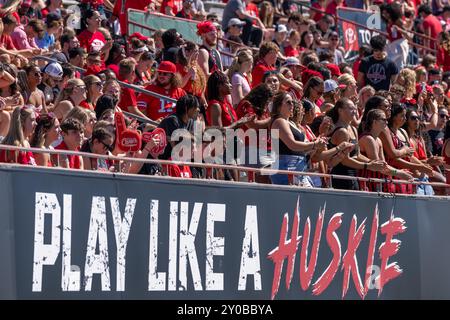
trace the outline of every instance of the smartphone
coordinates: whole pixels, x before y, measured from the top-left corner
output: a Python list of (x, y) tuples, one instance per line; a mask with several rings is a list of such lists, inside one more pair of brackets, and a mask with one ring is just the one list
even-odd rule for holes
[(422, 93), (426, 93), (426, 84), (424, 83), (422, 83), (421, 87), (422, 85)]

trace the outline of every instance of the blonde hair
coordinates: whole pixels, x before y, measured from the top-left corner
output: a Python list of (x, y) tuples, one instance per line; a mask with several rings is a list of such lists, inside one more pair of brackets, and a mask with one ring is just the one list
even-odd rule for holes
[[(234, 73), (239, 72), (240, 67), (241, 68), (242, 64), (253, 59), (252, 53), (251, 55), (248, 50), (242, 50), (237, 53), (237, 54), (233, 60), (233, 61), (229, 69), (228, 74), (230, 81)], [(250, 71), (247, 75), (247, 77), (250, 84), (251, 82), (251, 73)]]
[(412, 97), (415, 93), (416, 95), (416, 73), (412, 70), (407, 68), (400, 70), (399, 77), (404, 78), (404, 82), (403, 86), (405, 90), (405, 95), (408, 97)]
[(80, 79), (69, 79), (67, 83), (66, 87), (61, 91), (54, 104), (56, 106), (62, 101), (66, 100), (70, 100), (70, 97), (73, 93), (74, 88), (77, 86), (83, 86), (86, 84)]
[(351, 75), (346, 73), (339, 76), (337, 80), (338, 84), (343, 85), (341, 84), (348, 86), (356, 83), (356, 81), (353, 75)]
[(23, 126), (27, 118), (31, 116), (34, 111), (30, 108), (24, 107), (16, 107), (13, 112), (11, 118), (10, 123), (10, 127), (7, 135), (3, 138), (2, 144), (6, 145), (19, 146), (24, 146), (25, 136), (24, 138)]
[(83, 82), (85, 83), (86, 87), (86, 101), (89, 102), (93, 102), (92, 99), (91, 91), (92, 91), (91, 87), (94, 83), (99, 82), (102, 80), (98, 77), (94, 75), (88, 75), (83, 78)]
[(266, 28), (272, 28), (273, 24), (274, 14), (274, 9), (272, 5), (269, 1), (263, 1), (260, 8), (259, 17)]

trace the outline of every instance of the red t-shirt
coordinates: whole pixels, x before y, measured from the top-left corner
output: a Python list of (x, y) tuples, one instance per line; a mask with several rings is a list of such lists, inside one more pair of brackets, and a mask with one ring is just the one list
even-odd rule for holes
[(224, 101), (212, 100), (208, 101), (208, 110), (207, 108), (206, 113), (208, 124), (209, 124), (211, 125), (212, 121), (211, 114), (211, 106), (216, 103), (220, 105), (221, 109), (221, 115), (222, 127), (226, 127), (230, 125), (234, 122), (237, 121), (237, 116), (235, 110), (225, 97)]
[[(74, 169), (80, 169), (81, 167), (81, 160), (80, 156), (72, 155), (67, 155), (67, 157), (69, 161), (69, 168)], [(57, 150), (69, 150), (67, 146), (63, 140), (59, 145), (54, 148)]]
[(96, 51), (100, 51), (106, 43), (106, 40), (101, 32), (97, 31), (93, 33), (87, 30), (82, 31), (78, 37), (80, 43), (80, 47), (85, 48), (87, 52)]
[(442, 67), (444, 72), (449, 71), (450, 71), (450, 53), (449, 51), (445, 51), (444, 48), (439, 48), (437, 54), (437, 64)]
[(387, 37), (390, 42), (394, 42), (395, 41), (403, 38), (403, 36), (401, 32), (391, 23), (390, 22), (387, 26), (387, 32), (388, 36)]
[(265, 72), (269, 71), (273, 71), (277, 69), (273, 66), (270, 66), (266, 64), (264, 60), (260, 60), (255, 66), (253, 69), (252, 74), (252, 89), (261, 83)]
[[(337, 14), (337, 8), (338, 6), (336, 2), (333, 0), (333, 1), (329, 3), (325, 10), (327, 14), (334, 16), (338, 15)], [(338, 7), (345, 7), (345, 2), (344, 2)]]
[[(137, 105), (140, 110), (144, 110), (149, 118), (153, 120), (157, 120), (168, 116), (174, 113), (175, 109), (173, 103), (165, 101), (155, 97), (145, 94), (139, 94), (137, 98)], [(177, 100), (187, 94), (184, 90), (180, 88), (174, 88), (167, 90), (164, 88), (155, 84), (151, 84), (144, 89), (154, 92)]]
[[(318, 21), (325, 15), (321, 12), (313, 10), (311, 10), (312, 19), (317, 22)], [(318, 2), (316, 2), (312, 4), (312, 7), (318, 9), (322, 11), (325, 11), (325, 8), (321, 6)]]
[[(152, 0), (116, 0), (115, 3), (113, 10), (113, 15), (119, 18), (121, 29), (122, 34), (125, 35), (127, 34), (127, 26), (128, 22), (127, 17), (127, 10), (130, 9), (145, 10), (145, 9), (148, 5), (152, 3)], [(124, 4), (124, 7), (122, 7), (122, 4)]]
[(166, 6), (168, 6), (172, 8), (172, 13), (175, 15), (180, 11), (182, 10), (182, 0), (163, 0), (160, 10), (161, 13), (166, 14), (166, 9), (165, 11)]
[[(130, 110), (127, 108), (131, 107), (135, 107), (138, 105), (137, 102), (137, 98), (134, 90), (130, 88), (125, 87), (121, 87), (121, 91), (120, 100), (118, 104), (118, 105), (121, 109), (129, 112)], [(125, 83), (129, 83), (129, 81), (127, 80), (121, 80)]]
[[(17, 162), (18, 164), (27, 165), (36, 165), (36, 162), (33, 153), (29, 151), (25, 152), (19, 151), (17, 155)], [(0, 162), (3, 163), (14, 163), (14, 152), (16, 151), (5, 150), (1, 150), (0, 153)]]
[(11, 36), (4, 34), (3, 33), (0, 37), (0, 44), (4, 49), (11, 50), (16, 50), (16, 48), (11, 37)]
[(359, 67), (361, 63), (361, 59), (359, 58), (357, 58), (354, 63), (353, 66), (353, 74), (355, 78), (356, 80), (358, 76)]
[(171, 164), (169, 165), (164, 165), (166, 168), (168, 175), (172, 177), (188, 178), (192, 178), (192, 174), (189, 166), (185, 165), (179, 165)]
[[(423, 23), (423, 27), (424, 31), (428, 29), (430, 29), (431, 35), (430, 33), (431, 38), (432, 38), (436, 39), (439, 33), (443, 31), (441, 23), (439, 21), (434, 15), (430, 14), (424, 19)], [(430, 40), (430, 48), (435, 49), (437, 49), (437, 41), (434, 41)]]
[[(257, 5), (251, 2), (249, 2), (246, 7), (246, 11), (250, 16), (255, 17), (259, 17), (259, 11)], [(253, 21), (253, 25), (255, 25), (258, 23), (255, 21)]]
[(284, 48), (284, 52), (286, 57), (298, 57), (300, 53), (300, 51), (299, 50), (294, 48), (290, 45)]

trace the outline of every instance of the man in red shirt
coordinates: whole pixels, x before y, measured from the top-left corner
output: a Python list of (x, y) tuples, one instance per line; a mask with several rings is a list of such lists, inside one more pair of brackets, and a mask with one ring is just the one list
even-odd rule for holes
[(174, 16), (183, 9), (183, 0), (163, 0), (161, 5), (160, 12), (161, 13), (162, 13), (169, 16)]
[(260, 84), (264, 75), (268, 71), (272, 71), (276, 70), (275, 65), (277, 58), (279, 50), (278, 46), (272, 42), (265, 42), (261, 47), (259, 53), (260, 58), (253, 69), (252, 74), (252, 88), (253, 88)]
[[(123, 110), (135, 114), (144, 118), (147, 118), (145, 114), (145, 109), (138, 108), (136, 95), (134, 90), (130, 88), (122, 86), (121, 90), (120, 99), (118, 106)], [(119, 75), (118, 79), (123, 82), (129, 84), (133, 84), (136, 76), (135, 72), (136, 64), (135, 59), (129, 58), (122, 60), (119, 64)]]
[(335, 16), (337, 15), (337, 8), (340, 7), (344, 7), (346, 6), (344, 0), (333, 0), (327, 5), (326, 9), (326, 13), (330, 15)]
[(127, 14), (128, 9), (146, 10), (155, 12), (155, 5), (152, 0), (116, 0), (115, 5), (113, 11), (113, 16), (118, 18), (120, 23), (121, 31), (122, 35), (127, 35), (127, 27), (128, 23)]
[[(155, 83), (148, 86), (145, 89), (177, 100), (187, 94), (181, 87), (181, 80), (180, 76), (176, 71), (176, 65), (169, 61), (162, 61), (158, 68)], [(146, 109), (146, 113), (149, 118), (153, 120), (158, 121), (174, 113), (175, 112), (174, 103), (166, 101), (153, 96), (141, 93), (138, 97), (138, 101), (137, 104), (140, 110)]]
[[(81, 144), (83, 140), (83, 135), (84, 129), (82, 124), (77, 120), (73, 118), (68, 118), (62, 122), (60, 126), (61, 130), (61, 134), (64, 140), (54, 149), (58, 150), (79, 151)], [(75, 169), (79, 169), (83, 170), (83, 163), (81, 157), (77, 155), (59, 155), (59, 162), (61, 167), (66, 168)]]
[[(443, 31), (442, 26), (440, 22), (436, 16), (432, 15), (432, 10), (430, 6), (426, 4), (419, 6), (418, 13), (423, 19), (422, 24), (423, 30), (425, 35), (434, 39), (437, 39), (438, 34)], [(437, 49), (437, 40), (424, 39), (424, 46), (433, 49)]]

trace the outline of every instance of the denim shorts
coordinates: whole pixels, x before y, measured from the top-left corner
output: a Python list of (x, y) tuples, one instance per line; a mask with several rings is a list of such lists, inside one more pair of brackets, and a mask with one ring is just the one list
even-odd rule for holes
[[(308, 169), (309, 158), (305, 156), (291, 155), (279, 155), (272, 167), (274, 169), (293, 171), (301, 171), (299, 172), (307, 171)], [(294, 176), (293, 183), (296, 185), (300, 185), (306, 187), (313, 187), (313, 182), (309, 176)], [(288, 185), (289, 183), (288, 175), (284, 174), (275, 174), (271, 176), (272, 184), (283, 185)]]

